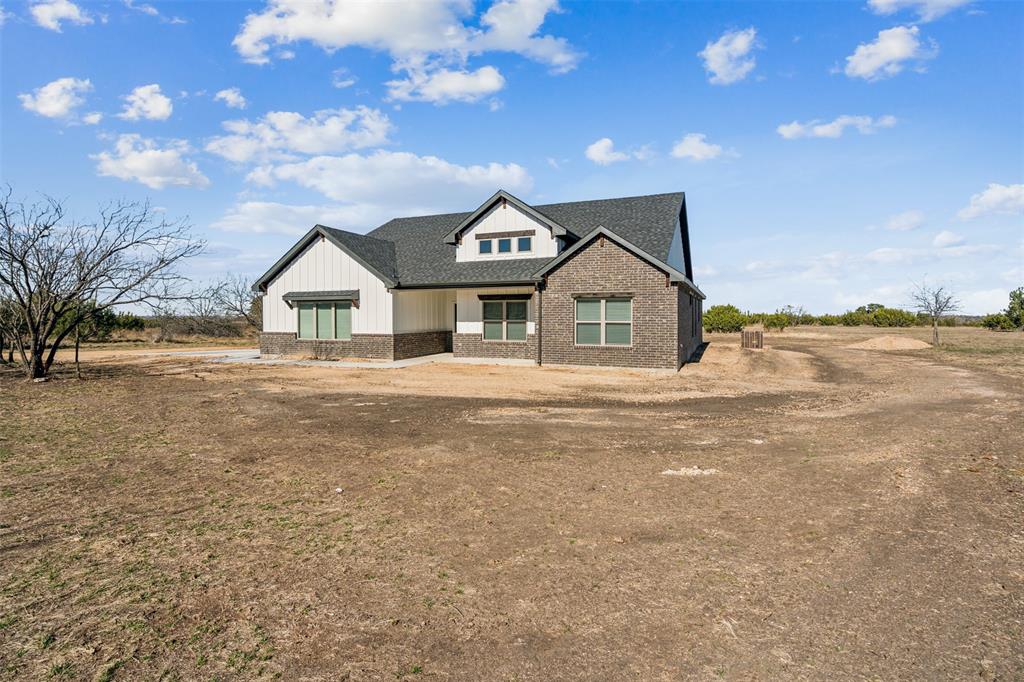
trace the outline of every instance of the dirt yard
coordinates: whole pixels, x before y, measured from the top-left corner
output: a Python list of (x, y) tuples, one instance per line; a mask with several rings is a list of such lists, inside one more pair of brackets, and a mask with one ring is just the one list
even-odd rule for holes
[(384, 370), (214, 364), (200, 359), (86, 353), (86, 381), (65, 378), (37, 385), (10, 375), (0, 377), (0, 673), (3, 679), (597, 680), (923, 678), (1006, 680), (1024, 678), (1024, 335), (965, 329), (945, 330), (942, 350), (887, 351), (850, 348), (883, 333), (928, 341), (929, 330), (801, 328), (767, 336), (766, 351), (740, 351), (737, 336), (713, 337), (701, 361), (673, 375), (607, 370), (440, 365)]

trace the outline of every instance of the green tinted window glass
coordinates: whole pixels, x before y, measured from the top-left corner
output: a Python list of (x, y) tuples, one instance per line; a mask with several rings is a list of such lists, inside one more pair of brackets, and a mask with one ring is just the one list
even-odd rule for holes
[(577, 299), (576, 304), (576, 319), (582, 321), (600, 321), (601, 301), (597, 299)]
[(576, 344), (585, 345), (596, 345), (600, 344), (600, 324), (590, 324), (578, 323), (576, 326)]
[(514, 341), (522, 341), (526, 340), (527, 331), (526, 330), (526, 322), (508, 321), (506, 325), (507, 340)]
[(627, 299), (608, 299), (605, 304), (605, 319), (608, 321), (622, 321), (629, 322), (631, 319), (631, 300)]
[(508, 320), (527, 320), (527, 305), (525, 301), (510, 301), (506, 303), (506, 316)]
[(631, 324), (616, 324), (608, 323), (605, 328), (605, 343), (608, 345), (630, 345), (631, 341)]
[(502, 320), (502, 303), (493, 301), (483, 302), (483, 320)]
[(502, 340), (502, 322), (484, 322), (484, 331), (483, 338), (486, 340)]
[(335, 338), (343, 340), (351, 340), (351, 304), (347, 302), (340, 302), (335, 304)]
[(299, 322), (298, 329), (298, 334), (299, 338), (315, 338), (315, 323), (314, 304), (310, 303), (300, 303), (298, 306), (298, 318)]
[(332, 304), (328, 303), (317, 303), (316, 308), (317, 313), (316, 336), (320, 339), (329, 339), (333, 338)]

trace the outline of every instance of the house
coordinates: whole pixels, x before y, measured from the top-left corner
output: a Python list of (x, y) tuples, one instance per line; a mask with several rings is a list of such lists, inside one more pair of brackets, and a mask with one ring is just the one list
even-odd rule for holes
[(394, 219), (364, 235), (317, 224), (256, 282), (253, 289), (263, 298), (263, 330), (260, 340), (261, 354), (400, 359), (450, 351), (457, 357), (529, 359), (539, 364), (569, 364), (678, 369), (702, 343), (701, 321), (703, 294), (693, 282), (684, 193), (677, 193), (532, 206), (501, 190), (471, 212)]

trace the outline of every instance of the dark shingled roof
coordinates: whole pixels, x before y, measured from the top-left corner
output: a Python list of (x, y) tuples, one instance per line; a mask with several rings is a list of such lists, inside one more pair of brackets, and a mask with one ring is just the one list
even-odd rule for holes
[[(485, 284), (524, 283), (533, 281), (533, 276), (551, 258), (508, 259), (456, 263), (456, 246), (445, 242), (445, 237), (459, 226), (472, 212), (455, 213), (393, 219), (365, 235), (319, 225), (312, 230), (269, 270), (254, 286), (260, 287), (274, 277), (318, 233), (324, 235), (381, 277), (389, 286), (418, 287)], [(567, 231), (566, 240), (571, 243), (601, 226), (629, 242), (654, 258), (667, 263), (677, 221), (681, 213), (684, 199), (683, 192), (625, 198), (538, 205), (531, 208)]]
[(362, 235), (333, 228), (322, 226), (330, 235), (360, 257), (369, 265), (379, 273), (396, 281), (399, 279), (396, 265), (395, 248), (395, 243), (366, 235)]
[[(456, 262), (456, 246), (444, 242), (445, 236), (469, 216), (471, 212), (445, 214), (393, 219), (364, 236), (330, 228), (332, 235), (380, 271), (396, 278), (400, 287), (461, 284), (525, 282), (550, 258), (543, 258)], [(565, 228), (577, 238), (602, 225), (660, 260), (667, 262), (684, 196), (682, 192), (634, 197), (540, 205), (532, 206), (535, 210)]]

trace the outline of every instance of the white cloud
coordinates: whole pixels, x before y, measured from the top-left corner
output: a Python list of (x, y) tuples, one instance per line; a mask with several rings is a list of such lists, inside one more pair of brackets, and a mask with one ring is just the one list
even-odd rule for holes
[(152, 16), (159, 16), (159, 11), (153, 6), (145, 3), (137, 4), (132, 0), (123, 0), (124, 5), (129, 9), (143, 13)]
[(332, 86), (336, 88), (342, 89), (350, 87), (356, 83), (358, 79), (345, 67), (340, 67), (332, 72)]
[(408, 75), (407, 79), (388, 81), (388, 99), (400, 101), (426, 101), (441, 105), (452, 101), (467, 102), (475, 102), (499, 91), (504, 87), (505, 79), (495, 67), (485, 66), (474, 71), (441, 69), (430, 70), (418, 67), (403, 67)]
[(165, 120), (170, 117), (173, 110), (171, 99), (162, 94), (159, 84), (150, 84), (137, 87), (128, 95), (124, 97), (126, 101), (125, 107), (118, 117), (127, 120), (135, 121), (140, 119), (159, 120)]
[(67, 118), (71, 117), (75, 109), (85, 102), (83, 94), (91, 91), (93, 87), (89, 79), (79, 79), (67, 77), (58, 79), (36, 89), (30, 94), (19, 94), (18, 97), (22, 104), (23, 108), (49, 118)]
[(214, 101), (222, 101), (230, 108), (244, 109), (247, 105), (247, 100), (242, 94), (239, 88), (233, 87), (218, 91), (214, 97)]
[(918, 228), (924, 224), (925, 220), (925, 215), (923, 211), (919, 210), (908, 210), (889, 217), (885, 225), (885, 229), (896, 231), (910, 231)]
[(212, 224), (214, 228), (230, 232), (265, 234), (281, 234), (298, 236), (304, 234), (317, 223), (345, 229), (364, 229), (379, 225), (393, 217), (388, 208), (365, 205), (342, 206), (328, 205), (292, 205), (260, 201), (248, 201), (235, 204), (218, 220)]
[(890, 15), (902, 10), (907, 9), (915, 11), (920, 21), (927, 22), (934, 20), (960, 7), (970, 4), (971, 0), (868, 0), (868, 5), (874, 13), (881, 15)]
[(948, 230), (945, 230), (938, 233), (935, 237), (932, 243), (934, 247), (942, 249), (949, 247), (962, 245), (965, 241), (963, 237)]
[(697, 161), (701, 161), (714, 159), (720, 156), (723, 150), (720, 145), (710, 143), (705, 141), (706, 135), (697, 133), (691, 133), (686, 135), (674, 145), (671, 153), (673, 157), (680, 158), (687, 158)]
[(79, 25), (93, 24), (93, 19), (76, 4), (67, 0), (45, 0), (35, 3), (30, 7), (30, 11), (36, 23), (40, 26), (61, 33), (61, 22), (65, 21)]
[(244, 120), (225, 121), (222, 126), (231, 134), (214, 138), (206, 145), (205, 150), (237, 163), (245, 163), (250, 161), (291, 160), (290, 154), (320, 154), (379, 146), (386, 143), (393, 128), (389, 118), (378, 110), (365, 107), (351, 109), (331, 109), (318, 111), (308, 118), (296, 112), (270, 112), (255, 122)]
[(880, 31), (875, 41), (858, 45), (853, 54), (847, 57), (845, 71), (847, 76), (861, 78), (872, 81), (896, 75), (903, 70), (907, 62), (916, 62), (919, 70), (923, 68), (920, 64), (925, 60), (933, 58), (938, 54), (937, 44), (932, 40), (929, 47), (924, 47), (919, 38), (919, 28), (915, 26), (898, 26), (893, 28)]
[(135, 134), (119, 135), (112, 151), (105, 151), (91, 157), (97, 161), (98, 175), (115, 177), (128, 181), (135, 181), (156, 190), (171, 186), (204, 188), (210, 185), (209, 179), (200, 172), (196, 164), (183, 157), (191, 151), (186, 141), (173, 140), (165, 148), (160, 148), (154, 141)]
[(526, 193), (532, 188), (532, 179), (525, 168), (513, 163), (461, 166), (433, 156), (420, 156), (410, 153), (379, 150), (366, 156), (354, 153), (343, 156), (319, 156), (300, 162), (258, 167), (247, 178), (256, 184), (271, 185), (278, 181), (289, 181), (317, 191), (334, 200), (354, 205), (367, 205), (387, 208), (390, 216), (435, 210), (448, 210), (478, 203), (497, 188), (503, 188), (513, 193)]
[[(470, 57), (492, 52), (511, 52), (548, 65), (553, 73), (563, 73), (574, 69), (581, 56), (565, 39), (539, 33), (546, 16), (559, 10), (556, 0), (498, 0), (479, 19), (479, 27), (473, 26), (474, 6), (469, 0), (420, 0), (414, 3), (346, 3), (327, 0), (269, 0), (263, 11), (248, 15), (232, 44), (245, 61), (261, 64), (269, 62), (274, 48), (307, 40), (330, 52), (352, 46), (389, 53), (394, 61), (393, 71), (406, 73), (406, 79), (391, 82), (392, 98), (432, 101), (475, 101), (500, 88), (504, 80), (493, 66), (469, 71), (465, 64)], [(285, 57), (279, 50), (277, 58)]]
[(898, 122), (894, 116), (887, 115), (876, 118), (865, 116), (842, 115), (830, 122), (815, 120), (804, 122), (793, 121), (787, 124), (782, 124), (777, 127), (777, 131), (784, 139), (793, 139), (809, 137), (824, 138), (836, 138), (841, 137), (846, 128), (854, 128), (862, 134), (871, 134), (880, 129), (892, 127)]
[(980, 315), (999, 312), (1006, 308), (1009, 300), (1009, 290), (1000, 288), (995, 289), (968, 291), (958, 295), (962, 314), (975, 315)]
[(102, 120), (103, 114), (99, 112), (91, 112), (82, 116), (82, 122), (88, 125), (94, 125), (99, 124)]
[(599, 165), (606, 166), (616, 162), (627, 160), (630, 156), (629, 154), (615, 150), (613, 141), (610, 138), (606, 137), (598, 140), (587, 147), (585, 151), (585, 156), (590, 160)]
[(726, 85), (737, 82), (745, 78), (756, 67), (756, 60), (750, 53), (758, 47), (755, 28), (751, 27), (744, 30), (727, 31), (716, 41), (707, 43), (704, 49), (697, 54), (703, 59), (706, 71), (712, 76), (708, 80), (714, 84)]
[(990, 183), (986, 189), (979, 193), (972, 196), (969, 205), (958, 212), (957, 216), (962, 220), (968, 220), (991, 214), (998, 214), (1019, 215), (1024, 213), (1024, 184), (1004, 185), (996, 183)]

